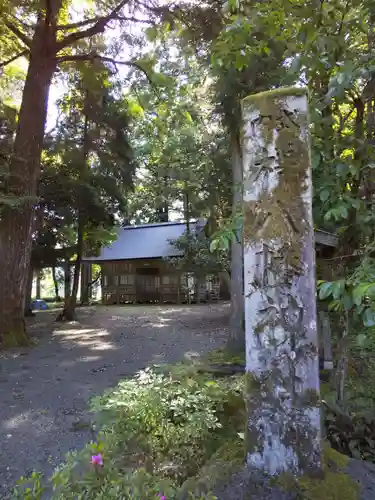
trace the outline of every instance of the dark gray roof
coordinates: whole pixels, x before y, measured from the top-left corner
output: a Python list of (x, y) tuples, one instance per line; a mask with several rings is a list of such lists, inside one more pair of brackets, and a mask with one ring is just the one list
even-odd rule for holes
[[(82, 260), (89, 261), (103, 261), (158, 258), (163, 258), (176, 256), (180, 255), (178, 251), (171, 243), (171, 240), (175, 240), (181, 236), (186, 230), (186, 222), (168, 222), (166, 223), (145, 224), (137, 226), (127, 226), (119, 228), (117, 232), (117, 239), (109, 246), (102, 248), (99, 257), (86, 257)], [(198, 222), (190, 222), (191, 231), (195, 231), (197, 227)]]
[[(176, 247), (171, 244), (171, 241), (178, 239), (186, 230), (186, 222), (173, 222), (149, 224), (145, 224), (137, 226), (128, 226), (122, 227), (117, 230), (117, 239), (109, 246), (102, 248), (99, 256), (95, 257), (84, 257), (84, 261), (93, 261), (99, 262), (104, 261), (161, 258), (173, 257), (180, 255)], [(324, 231), (315, 230), (315, 242), (324, 246), (329, 246), (333, 247), (337, 246), (337, 236)], [(206, 221), (202, 220), (190, 223), (190, 227), (191, 231), (195, 231), (199, 228), (203, 228)]]

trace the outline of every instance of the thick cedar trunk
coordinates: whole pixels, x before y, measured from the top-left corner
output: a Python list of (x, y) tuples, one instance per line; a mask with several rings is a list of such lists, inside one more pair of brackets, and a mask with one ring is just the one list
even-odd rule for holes
[(43, 144), (49, 90), (55, 67), (55, 33), (41, 21), (36, 27), (30, 51), (30, 60), (24, 88), (12, 156), (10, 163), (9, 177), (5, 187), (7, 194), (20, 199), (20, 205), (14, 208), (9, 206), (2, 207), (0, 226), (0, 260), (1, 264), (0, 281), (0, 342), (6, 346), (23, 345), (28, 343), (24, 320), (24, 307), (30, 261), (34, 212), (32, 208), (35, 201), (40, 170), (40, 161)]
[[(243, 254), (241, 230), (239, 227), (237, 238), (233, 239), (231, 249), (231, 313), (229, 329), (228, 348), (232, 351), (243, 351), (245, 346), (244, 321), (244, 306), (243, 283)], [(242, 185), (243, 181), (242, 162), (239, 134), (233, 131), (231, 139), (232, 172), (233, 184), (233, 199), (232, 210), (233, 216), (237, 215), (242, 206)]]

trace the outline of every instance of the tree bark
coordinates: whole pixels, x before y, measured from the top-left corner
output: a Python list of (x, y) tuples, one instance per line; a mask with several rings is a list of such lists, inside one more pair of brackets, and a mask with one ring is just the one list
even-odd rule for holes
[[(242, 236), (242, 229), (238, 228), (237, 238), (233, 239), (231, 246), (231, 283), (230, 287), (231, 293), (231, 311), (228, 342), (227, 344), (229, 349), (234, 352), (243, 351), (245, 346), (244, 321), (244, 306), (243, 283), (243, 259)], [(232, 172), (233, 184), (233, 191), (232, 214), (234, 218), (242, 209), (242, 202), (243, 198), (242, 191), (243, 176), (242, 157), (240, 145), (239, 133), (233, 131), (231, 139)]]
[[(76, 316), (77, 297), (79, 285), (79, 281), (84, 247), (84, 240), (83, 240), (86, 218), (82, 209), (78, 207), (77, 214), (77, 256), (74, 267), (74, 273), (72, 291), (70, 296), (66, 299), (61, 318), (72, 322)], [(87, 162), (89, 151), (89, 120), (87, 115), (85, 115), (82, 143), (83, 147), (83, 159), (79, 173), (79, 180), (83, 183), (86, 176), (87, 168)], [(88, 98), (88, 92), (86, 92), (86, 101)]]
[(77, 238), (77, 257), (74, 266), (74, 270), (73, 283), (72, 288), (71, 295), (65, 299), (64, 309), (62, 315), (65, 320), (70, 321), (74, 321), (76, 317), (77, 296), (78, 292), (81, 266), (83, 251), (83, 225), (79, 222)]
[(71, 273), (70, 262), (65, 262), (64, 265), (64, 300), (65, 300), (70, 296), (71, 290)]
[(25, 301), (24, 313), (26, 317), (34, 316), (34, 314), (32, 311), (31, 303), (32, 299), (32, 295), (33, 279), (34, 275), (32, 266), (30, 264), (29, 269), (29, 273), (26, 292)]
[(41, 289), (42, 271), (39, 269), (37, 269), (36, 274), (36, 299), (41, 299)]
[(6, 346), (26, 345), (28, 341), (24, 319), (24, 306), (30, 261), (34, 212), (32, 208), (35, 201), (40, 170), (40, 161), (43, 143), (49, 91), (53, 74), (55, 70), (55, 34), (50, 26), (46, 26), (41, 19), (36, 26), (30, 50), (30, 60), (24, 88), (12, 156), (10, 160), (9, 175), (5, 188), (7, 194), (20, 200), (18, 206), (2, 206), (0, 225), (0, 261), (2, 265), (0, 276), (0, 342)]
[(55, 295), (55, 301), (58, 302), (62, 299), (60, 298), (59, 293), (59, 286), (56, 273), (56, 269), (53, 265), (52, 270), (52, 276), (54, 285)]
[(306, 473), (321, 475), (319, 367), (316, 316), (314, 234), (312, 216), (312, 185), (308, 130), (307, 97), (301, 88), (265, 92), (245, 99), (243, 104), (244, 120), (244, 261), (247, 389), (246, 397), (248, 421), (246, 442), (248, 465), (271, 475), (287, 472), (298, 475)]
[(83, 262), (81, 268), (81, 305), (88, 305), (91, 297), (92, 289), (91, 290), (92, 284), (92, 267), (90, 262)]

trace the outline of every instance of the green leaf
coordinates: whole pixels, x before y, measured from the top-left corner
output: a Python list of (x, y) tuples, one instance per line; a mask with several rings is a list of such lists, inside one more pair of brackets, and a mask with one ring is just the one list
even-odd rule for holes
[(353, 306), (353, 300), (350, 294), (346, 293), (345, 293), (342, 299), (343, 307), (344, 305), (345, 310), (349, 311)]
[(353, 292), (353, 300), (355, 305), (359, 306), (362, 302), (362, 301), (366, 294), (369, 289), (375, 285), (372, 283), (361, 283), (361, 284), (354, 288), (352, 294)]
[(217, 239), (215, 239), (211, 241), (210, 246), (210, 252), (215, 252), (218, 248), (219, 244), (219, 240)]
[(185, 111), (184, 114), (185, 117), (189, 123), (193, 123), (193, 120), (191, 114), (187, 111)]
[(374, 327), (375, 325), (375, 311), (373, 311), (373, 310), (369, 308), (365, 310), (363, 317), (363, 322), (366, 327)]
[(312, 169), (316, 169), (320, 164), (321, 160), (321, 157), (319, 153), (315, 153), (312, 158)]
[(323, 189), (325, 190), (321, 191), (319, 197), (320, 195), (320, 200), (323, 202), (327, 201), (330, 195), (330, 193), (327, 189)]
[(332, 282), (332, 285), (331, 292), (334, 299), (339, 299), (342, 295), (345, 290), (345, 280), (339, 280), (335, 282)]
[(333, 283), (331, 282), (326, 282), (322, 284), (319, 289), (319, 297), (322, 301), (323, 300), (327, 298), (331, 295)]
[(348, 209), (346, 205), (339, 205), (338, 209), (338, 214), (343, 218), (347, 218), (348, 214)]
[(356, 342), (359, 347), (364, 347), (366, 344), (368, 339), (367, 335), (363, 334), (358, 334), (356, 338)]
[(342, 306), (343, 306), (341, 301), (339, 300), (334, 300), (330, 302), (329, 301), (328, 307), (329, 311), (334, 311), (336, 312), (342, 310)]

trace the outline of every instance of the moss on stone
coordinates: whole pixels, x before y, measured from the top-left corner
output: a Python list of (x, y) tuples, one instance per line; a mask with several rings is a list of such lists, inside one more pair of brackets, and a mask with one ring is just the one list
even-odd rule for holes
[[(277, 237), (285, 247), (286, 265), (295, 268), (300, 266), (301, 254), (305, 236), (313, 228), (309, 227), (309, 216), (303, 196), (305, 190), (309, 167), (309, 146), (307, 138), (301, 136), (300, 127), (307, 128), (307, 114), (294, 112), (293, 118), (285, 108), (285, 103), (282, 97), (304, 94), (306, 90), (297, 88), (282, 88), (248, 97), (244, 102), (244, 106), (248, 106), (259, 113), (259, 123), (264, 143), (260, 145), (259, 151), (254, 153), (259, 155), (260, 166), (251, 168), (250, 176), (255, 176), (251, 181), (256, 182), (256, 167), (259, 171), (271, 168), (279, 171), (279, 182), (276, 188), (270, 192), (264, 191), (258, 200), (244, 202), (244, 243), (250, 243), (261, 239), (268, 241)], [(273, 141), (274, 130), (278, 131), (276, 142), (277, 158), (267, 158), (264, 151)], [(275, 162), (275, 165), (267, 165), (267, 162)]]
[(232, 437), (224, 443), (219, 448), (206, 463), (202, 468), (196, 477), (187, 479), (181, 488), (178, 498), (187, 498), (187, 492), (193, 492), (197, 495), (208, 492), (218, 485), (229, 480), (231, 476), (243, 468), (245, 459), (244, 441)]
[(304, 477), (298, 481), (301, 491), (303, 500), (357, 500), (358, 498), (359, 488), (357, 483), (344, 472), (337, 473), (329, 471), (326, 472), (323, 480), (315, 480)]
[(214, 454), (201, 470), (197, 481), (202, 482), (211, 490), (217, 483), (228, 480), (231, 475), (242, 468), (245, 462), (245, 449), (243, 440), (230, 438), (232, 439), (224, 443)]
[(275, 481), (276, 485), (286, 491), (296, 492), (301, 500), (358, 500), (359, 490), (358, 484), (345, 472), (349, 462), (349, 458), (337, 452), (327, 445), (324, 445), (323, 462), (323, 469), (324, 477), (320, 479), (304, 476), (297, 478), (289, 474), (281, 474)]
[(349, 463), (349, 457), (340, 453), (332, 448), (326, 441), (323, 446), (323, 461), (324, 467), (330, 467), (335, 466), (336, 468), (341, 470), (346, 469)]
[(267, 98), (267, 99), (275, 97), (293, 96), (300, 95), (307, 95), (307, 89), (303, 87), (304, 88), (298, 87), (291, 87), (282, 87), (275, 89), (273, 89), (255, 94), (252, 94), (243, 99), (244, 102), (249, 103), (258, 101), (260, 99)]

